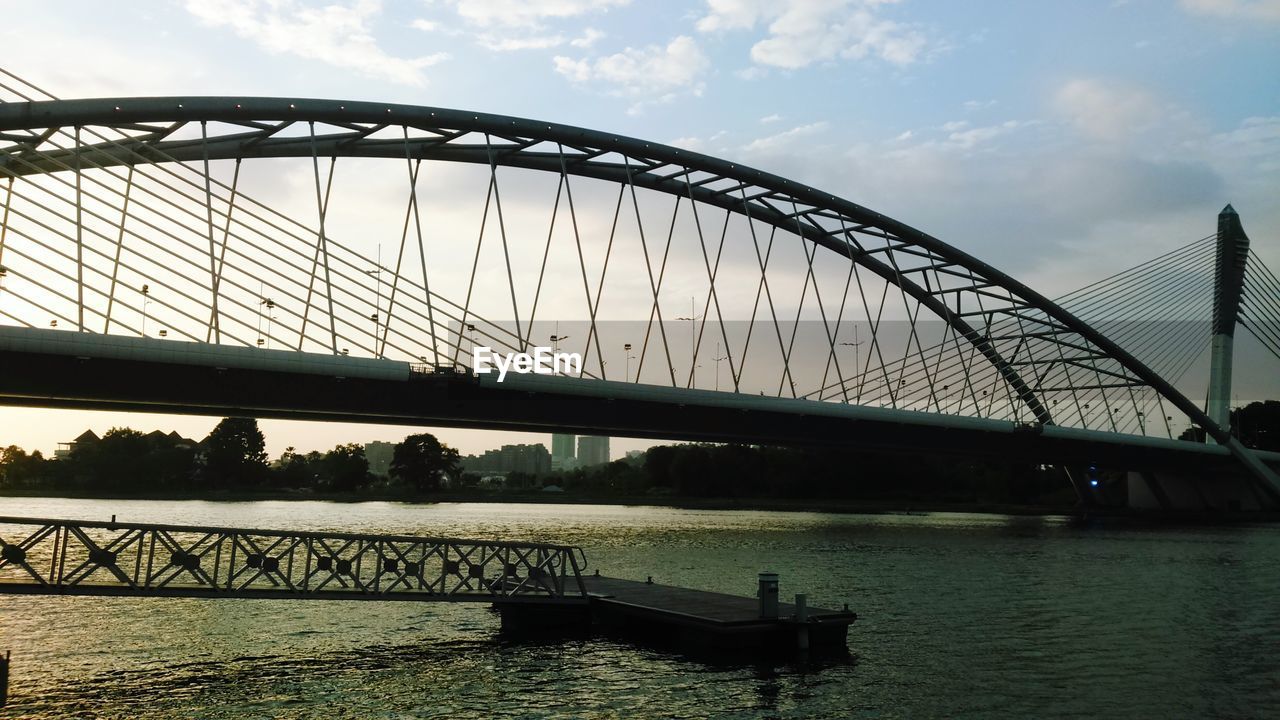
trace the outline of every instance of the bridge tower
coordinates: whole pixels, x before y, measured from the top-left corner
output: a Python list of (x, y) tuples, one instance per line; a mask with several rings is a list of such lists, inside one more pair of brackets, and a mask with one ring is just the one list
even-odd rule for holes
[(1233, 337), (1239, 310), (1248, 254), (1249, 239), (1243, 230), (1238, 214), (1229, 203), (1218, 216), (1217, 248), (1215, 260), (1214, 303), (1212, 322), (1211, 363), (1206, 412), (1209, 418), (1224, 429), (1230, 429), (1230, 403), (1232, 379)]

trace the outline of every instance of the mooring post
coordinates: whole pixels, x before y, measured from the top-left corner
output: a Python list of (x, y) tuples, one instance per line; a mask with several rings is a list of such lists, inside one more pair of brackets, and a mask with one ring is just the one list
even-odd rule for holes
[(10, 651), (6, 651), (4, 657), (0, 659), (0, 707), (4, 707), (7, 703), (8, 680), (10, 663)]
[(767, 571), (758, 573), (758, 593), (760, 618), (777, 619), (779, 612), (779, 582), (777, 573)]
[(795, 596), (795, 620), (797, 623), (797, 646), (800, 651), (807, 651), (809, 648), (809, 633), (808, 620), (807, 597), (807, 593), (797, 593)]

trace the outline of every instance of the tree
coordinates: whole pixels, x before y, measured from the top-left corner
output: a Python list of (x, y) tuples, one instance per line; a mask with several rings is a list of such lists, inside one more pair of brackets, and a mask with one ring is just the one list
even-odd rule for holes
[(264, 477), (267, 469), (264, 437), (254, 418), (223, 418), (204, 441), (205, 449), (205, 465), (203, 474), (206, 482), (210, 487), (219, 488), (256, 483)]
[(1253, 402), (1246, 406), (1231, 411), (1231, 422), (1233, 431), (1245, 445), (1256, 449), (1273, 451), (1280, 450), (1280, 401), (1268, 400), (1261, 402)]
[[(98, 486), (113, 489), (126, 489), (143, 485), (152, 478), (145, 477), (146, 461), (150, 448), (145, 436), (139, 431), (128, 428), (113, 427), (103, 435), (99, 441), (89, 446), (91, 465), (89, 472), (95, 479)], [(81, 452), (78, 448), (75, 454), (80, 456)]]
[(0, 487), (9, 487), (14, 488), (26, 485), (37, 485), (48, 480), (47, 464), (39, 450), (35, 451), (29, 455), (21, 448), (12, 445), (0, 450)]
[(345, 492), (357, 490), (367, 482), (369, 478), (367, 458), (361, 445), (352, 443), (337, 446), (323, 456), (320, 465), (328, 485), (335, 490)]
[(293, 488), (314, 488), (316, 484), (316, 478), (319, 472), (319, 454), (314, 452), (304, 455), (297, 452), (295, 446), (288, 446), (277, 461), (272, 476), (272, 484), (280, 487)]
[(441, 443), (432, 435), (428, 433), (409, 435), (394, 448), (390, 472), (392, 478), (419, 491), (436, 490), (440, 488), (442, 478), (456, 475), (460, 472), (458, 451)]

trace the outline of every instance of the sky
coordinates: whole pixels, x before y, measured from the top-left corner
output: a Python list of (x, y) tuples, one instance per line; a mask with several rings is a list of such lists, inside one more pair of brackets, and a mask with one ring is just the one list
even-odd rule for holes
[[(200, 0), (144, 3), (10, 2), (1, 34), (6, 68), (60, 97), (160, 95), (262, 95), (372, 100), (469, 109), (589, 127), (667, 143), (755, 166), (821, 188), (906, 222), (995, 265), (1051, 298), (1213, 232), (1217, 212), (1230, 201), (1240, 213), (1257, 255), (1280, 270), (1280, 0), (1115, 0), (1065, 3), (860, 0), (692, 0), (656, 3), (624, 0), (409, 0), (394, 3), (375, 0)], [(217, 419), (0, 408), (0, 442), (49, 452), (87, 427), (101, 432), (117, 424), (203, 436)], [(272, 456), (289, 447), (324, 450), (340, 442), (397, 441), (413, 428), (263, 421)], [(510, 442), (550, 442), (546, 436), (439, 429), (437, 435), (469, 454)], [(648, 442), (614, 440), (614, 457)]]

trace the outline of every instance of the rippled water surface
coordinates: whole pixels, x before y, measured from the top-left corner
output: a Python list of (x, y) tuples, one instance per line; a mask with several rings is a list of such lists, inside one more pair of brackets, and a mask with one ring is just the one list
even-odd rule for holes
[(864, 516), (779, 512), (700, 511), (622, 506), (280, 502), (222, 503), (0, 498), (0, 515), (175, 523), (540, 540), (582, 545), (592, 566), (608, 574), (752, 596), (758, 570), (780, 571), (784, 596), (807, 590), (812, 604), (838, 608), (845, 601), (862, 616), (850, 631), (850, 657), (821, 663), (708, 663), (608, 639), (515, 643), (499, 636), (497, 616), (481, 605), (308, 601), (183, 600), (0, 596), (0, 648), (14, 651), (10, 704), (0, 717), (330, 718), (403, 717), (618, 717), (1280, 717), (1280, 527), (1148, 528), (1079, 525), (1065, 519), (949, 514)]

